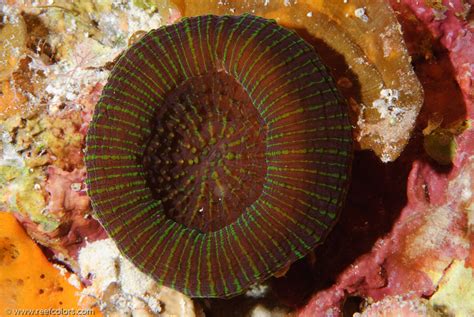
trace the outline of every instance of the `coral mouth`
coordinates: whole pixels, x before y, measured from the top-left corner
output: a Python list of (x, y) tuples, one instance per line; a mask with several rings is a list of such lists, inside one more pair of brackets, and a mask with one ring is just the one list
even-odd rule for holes
[(187, 227), (204, 232), (216, 231), (235, 221), (261, 194), (267, 168), (265, 158), (265, 142), (266, 134), (265, 123), (253, 105), (250, 98), (240, 83), (224, 71), (216, 71), (200, 76), (193, 77), (183, 82), (166, 96), (163, 106), (159, 108), (154, 119), (154, 131), (146, 148), (142, 161), (147, 174), (147, 181), (156, 199), (163, 203), (164, 211), (167, 216)]

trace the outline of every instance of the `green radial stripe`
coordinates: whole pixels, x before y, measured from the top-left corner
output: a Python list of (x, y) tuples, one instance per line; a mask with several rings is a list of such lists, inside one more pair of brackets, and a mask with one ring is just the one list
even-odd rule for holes
[[(331, 119), (335, 119), (337, 121), (347, 118), (345, 115), (339, 114), (334, 115), (322, 116), (316, 116), (308, 118), (305, 118), (297, 122), (290, 122), (278, 125), (274, 132), (280, 132), (298, 130), (298, 124), (316, 124), (319, 122), (324, 122)], [(345, 126), (341, 125), (334, 125), (333, 128), (340, 130), (346, 130), (350, 131), (350, 127)], [(326, 102), (325, 104), (329, 106), (333, 104), (333, 102)]]
[[(124, 67), (120, 64), (116, 65), (117, 72), (118, 71), (124, 72), (125, 76), (130, 76), (133, 80), (138, 82), (145, 87), (146, 90), (152, 92), (152, 94), (160, 99), (164, 98), (163, 97), (162, 93), (166, 93), (166, 89), (169, 89), (167, 83), (160, 77), (161, 85), (158, 85), (155, 79), (149, 77), (149, 75), (143, 72), (138, 74), (134, 72), (139, 72), (144, 67), (151, 67), (146, 63), (143, 65), (136, 65), (129, 57), (125, 55), (124, 58)], [(155, 68), (154, 71), (155, 73), (160, 74)], [(131, 68), (132, 72), (129, 72)], [(140, 57), (140, 54), (137, 55)]]
[[(298, 65), (294, 70), (297, 77), (293, 77), (286, 81), (278, 81), (278, 86), (274, 87), (269, 85), (259, 90), (259, 93), (255, 94), (255, 99), (258, 100), (262, 99), (261, 96), (264, 95), (268, 97), (268, 92), (278, 93), (278, 91), (287, 87), (291, 83), (297, 80), (301, 80), (306, 77), (311, 75), (311, 73), (299, 72), (305, 68), (312, 63), (309, 61), (304, 61)], [(274, 72), (279, 69), (277, 68), (285, 65), (285, 63), (280, 64), (271, 67), (270, 71)], [(258, 87), (256, 84), (251, 91), (255, 91)], [(264, 74), (261, 76), (264, 78), (269, 77)], [(310, 70), (314, 72), (318, 70), (312, 69)], [(263, 99), (261, 103), (264, 103), (265, 99)], [(277, 83), (277, 81), (273, 81), (273, 83)]]
[[(277, 70), (286, 69), (286, 71), (282, 71), (282, 75), (292, 75), (291, 73), (287, 73), (286, 66), (290, 64), (300, 67), (299, 63), (295, 61), (304, 60), (305, 53), (310, 53), (310, 51), (302, 50), (298, 50), (293, 54), (290, 52), (293, 51), (294, 47), (298, 46), (299, 42), (291, 41), (289, 36), (285, 41), (276, 41), (272, 43), (275, 47), (282, 46), (279, 53), (279, 56), (271, 56), (256, 63), (253, 63), (247, 74), (251, 74), (248, 78), (248, 83), (254, 83), (250, 93), (255, 91), (263, 80), (268, 78), (271, 74), (276, 73)], [(294, 74), (302, 73), (298, 71)], [(263, 53), (261, 56), (264, 57)]]
[[(143, 225), (142, 225), (153, 212), (153, 210), (159, 206), (159, 202), (146, 202), (138, 203), (138, 201), (133, 202), (135, 203), (128, 202), (125, 207), (128, 209), (128, 213), (124, 214), (125, 218), (114, 218), (115, 224), (110, 221), (109, 225), (113, 225), (113, 229), (109, 233), (118, 237), (117, 241), (118, 245), (122, 243), (124, 239), (130, 239), (135, 240), (137, 236), (134, 231), (128, 232), (130, 234), (126, 234), (125, 230), (129, 229), (122, 224), (124, 220), (134, 226), (133, 229), (140, 228), (140, 232)], [(125, 253), (129, 245), (124, 248)]]
[[(191, 65), (195, 64), (196, 57), (196, 53), (194, 48), (192, 44), (193, 43), (189, 41), (189, 37), (188, 33), (190, 33), (189, 23), (186, 21), (190, 21), (186, 19), (181, 23), (173, 25), (175, 33), (176, 34), (175, 39), (177, 39), (177, 45), (179, 53), (178, 59), (184, 60), (186, 68), (190, 78), (194, 74), (198, 74), (201, 72), (196, 71), (196, 67)], [(188, 53), (184, 50), (188, 50), (189, 54)]]
[[(231, 70), (234, 76), (236, 76), (235, 72), (237, 63), (235, 58), (236, 51), (240, 58), (241, 57), (241, 53), (245, 51), (246, 48), (251, 41), (258, 33), (263, 27), (258, 27), (257, 20), (258, 19), (254, 19), (250, 16), (247, 17), (240, 20), (242, 23), (238, 24), (243, 26), (238, 29), (238, 32), (232, 32), (233, 41), (234, 45), (231, 45), (231, 51), (229, 55), (226, 50), (226, 56), (230, 56), (226, 60), (226, 64), (229, 70)], [(242, 40), (246, 43), (242, 46), (238, 45), (235, 45), (235, 43), (241, 43)], [(238, 62), (238, 56), (237, 59)]]
[[(286, 34), (271, 43), (271, 45), (266, 46), (263, 51), (258, 50), (258, 48), (255, 49), (255, 54), (249, 56), (248, 60), (252, 60), (252, 62), (248, 68), (245, 68), (245, 75), (240, 79), (241, 83), (245, 86), (249, 86), (249, 77), (251, 78), (258, 77), (258, 74), (252, 72), (253, 69), (258, 65), (262, 63), (265, 59), (264, 57), (269, 57), (272, 61), (274, 56), (272, 53), (277, 46), (282, 43), (286, 43), (286, 40), (292, 36), (290, 34)], [(256, 55), (256, 58), (252, 59), (249, 57), (254, 55)], [(272, 36), (279, 33), (280, 32), (275, 32)], [(298, 54), (302, 54), (299, 51)]]
[[(156, 50), (150, 49), (149, 44), (145, 42), (139, 47), (133, 50), (134, 56), (133, 60), (129, 57), (125, 55), (124, 58), (127, 61), (126, 66), (131, 68), (137, 71), (146, 70), (142, 72), (143, 76), (159, 90), (165, 93), (172, 87), (171, 84), (173, 81), (173, 76), (170, 75), (168, 68), (164, 65), (162, 60), (157, 55)], [(155, 65), (155, 59), (157, 62), (159, 66)], [(135, 64), (137, 59), (139, 60), (139, 63)], [(162, 74), (162, 71), (160, 69), (164, 70), (165, 74)]]
[[(208, 62), (206, 59), (204, 51), (206, 43), (203, 28), (205, 21), (202, 20), (205, 20), (203, 16), (199, 16), (198, 18), (197, 16), (196, 28), (197, 36), (195, 35), (196, 36), (189, 35), (190, 40), (194, 42), (196, 44), (192, 44), (197, 48), (195, 49), (199, 51), (195, 54), (199, 54), (197, 58), (200, 62), (198, 62), (200, 67), (204, 68), (203, 72), (205, 73), (209, 72), (211, 68), (208, 66)], [(198, 68), (198, 65), (195, 66)]]
[[(283, 103), (280, 107), (275, 107), (277, 106), (267, 108), (262, 110), (262, 116), (270, 116), (281, 111), (284, 111), (285, 106), (290, 106), (298, 102), (301, 105), (305, 105), (310, 106), (310, 110), (318, 112), (318, 111), (326, 108), (332, 105), (337, 105), (341, 102), (336, 99), (331, 99), (327, 101), (321, 102), (322, 101), (315, 102), (315, 98), (320, 98), (321, 94), (321, 90), (316, 90), (304, 95), (301, 99), (294, 100), (294, 99), (287, 103)], [(327, 119), (325, 114), (325, 116), (321, 117), (322, 120)], [(307, 120), (313, 119), (312, 117)], [(340, 113), (340, 117), (343, 117)]]
[[(217, 287), (221, 286), (222, 289), (217, 289), (218, 292), (224, 293), (228, 293), (229, 289), (227, 283), (228, 283), (232, 280), (230, 275), (224, 274), (224, 269), (222, 268), (226, 265), (225, 261), (217, 261), (217, 268), (220, 279), (223, 283), (218, 284)], [(224, 257), (223, 253), (221, 249), (222, 243), (218, 238), (218, 232), (213, 232), (211, 236), (214, 243), (215, 254), (215, 258), (223, 259)], [(211, 263), (211, 258), (209, 258), (207, 263)], [(210, 276), (212, 275), (212, 271), (210, 271), (208, 275)], [(208, 253), (210, 256), (211, 254), (210, 249)], [(209, 267), (214, 267), (211, 265), (209, 265)], [(210, 238), (209, 241), (211, 240)]]
[[(142, 200), (148, 200), (153, 196), (147, 196), (146, 192), (142, 189), (135, 189), (128, 192), (120, 197), (112, 197), (101, 201), (102, 204), (109, 204), (113, 206), (108, 213), (103, 214), (106, 215), (112, 215), (120, 208), (125, 208), (129, 205), (133, 205)], [(124, 200), (126, 202), (120, 202)]]
[(186, 67), (185, 65), (187, 61), (183, 59), (178, 51), (177, 44), (179, 38), (177, 34), (176, 26), (172, 24), (172, 26), (166, 28), (162, 28), (163, 32), (165, 33), (166, 37), (168, 40), (167, 45), (171, 44), (172, 52), (172, 53), (174, 57), (174, 61), (177, 61), (179, 73), (186, 79), (191, 77), (191, 74), (188, 73), (185, 68)]
[(164, 87), (168, 91), (177, 84), (176, 75), (179, 73), (172, 58), (166, 50), (164, 50), (163, 45), (160, 41), (155, 41), (157, 37), (151, 35), (154, 33), (150, 33), (141, 44), (141, 46), (136, 47), (133, 52), (138, 52), (137, 57), (141, 60), (146, 60), (157, 77), (155, 80), (159, 79)]
[[(303, 51), (300, 51), (295, 54), (288, 55), (288, 51), (290, 51), (293, 46), (298, 43), (292, 43), (284, 48), (281, 52), (281, 56), (277, 57), (277, 59), (282, 60), (278, 63), (272, 63), (275, 61), (272, 59), (268, 59), (262, 64), (258, 65), (258, 69), (255, 69), (255, 72), (252, 72), (252, 69), (249, 70), (249, 74), (254, 73), (256, 74), (250, 77), (249, 78), (249, 82), (254, 82), (254, 83), (248, 94), (252, 94), (263, 84), (264, 88), (259, 89), (260, 94), (255, 94), (255, 98), (260, 97), (261, 93), (266, 95), (266, 90), (272, 90), (273, 87), (265, 87), (264, 82), (265, 79), (268, 79), (271, 74), (275, 73), (282, 68), (286, 68), (286, 65), (290, 64), (294, 62), (303, 58), (307, 52)], [(300, 79), (311, 74), (299, 70), (302, 69), (306, 69), (307, 64), (297, 64), (299, 69), (294, 69), (295, 73), (300, 76), (294, 79)], [(281, 82), (281, 85), (287, 85), (291, 82)], [(317, 69), (310, 69), (314, 72), (317, 72)], [(286, 70), (283, 74), (287, 75)], [(260, 71), (263, 69), (265, 71)], [(286, 57), (282, 56), (286, 55)]]
[[(105, 104), (108, 99), (114, 100), (114, 98), (118, 98), (125, 103), (125, 102), (129, 102), (133, 104), (131, 107), (141, 111), (145, 114), (151, 116), (155, 109), (144, 100), (141, 98), (127, 91), (120, 89), (118, 89), (113, 86), (104, 86), (103, 93), (101, 99)], [(118, 104), (121, 102), (115, 102), (111, 104)]]
[[(224, 49), (222, 55), (223, 64), (224, 64), (229, 68), (230, 68), (228, 63), (229, 55), (228, 50), (229, 52), (229, 47), (231, 47), (235, 48), (234, 42), (235, 44), (234, 36), (237, 36), (245, 31), (248, 26), (241, 26), (245, 23), (247, 19), (243, 18), (245, 19), (240, 19), (235, 23), (228, 29), (228, 33), (229, 35), (226, 41), (223, 41), (224, 45)], [(239, 32), (236, 31), (239, 30)], [(232, 51), (233, 53), (233, 48)]]
[(222, 54), (223, 48), (223, 47), (227, 41), (228, 40), (224, 38), (222, 34), (223, 32), (231, 27), (233, 23), (232, 18), (231, 20), (229, 16), (223, 16), (219, 19), (218, 19), (215, 25), (214, 35), (212, 43), (214, 45), (214, 49), (213, 51), (215, 60), (222, 64), (223, 58)]
[[(172, 231), (177, 229), (177, 223), (171, 223), (168, 221), (158, 227), (158, 226), (155, 227), (152, 236), (140, 246), (140, 248), (135, 249), (132, 254), (128, 255), (130, 260), (138, 264), (141, 268), (145, 268), (148, 261), (152, 261), (156, 251), (161, 245), (162, 241), (164, 241)], [(141, 257), (144, 261), (137, 262)], [(128, 248), (129, 246), (125, 244), (124, 248)]]
[(136, 100), (130, 101), (125, 100), (122, 96), (120, 96), (114, 92), (110, 93), (104, 92), (100, 103), (104, 105), (102, 106), (104, 110), (109, 113), (114, 111), (118, 112), (122, 112), (127, 115), (130, 115), (139, 120), (146, 123), (153, 114), (153, 112), (147, 109), (144, 109), (142, 105), (137, 104)]
[[(301, 238), (301, 234), (292, 231), (290, 226), (282, 223), (282, 222), (274, 211), (268, 209), (268, 207), (274, 207), (265, 200), (259, 200), (255, 207), (262, 211), (263, 214), (262, 221), (263, 222), (267, 223), (269, 228), (278, 233), (282, 238), (278, 239), (278, 235), (276, 237), (274, 245), (284, 252), (288, 246), (291, 251), (296, 253), (297, 256), (302, 256), (298, 250), (298, 245), (307, 246)], [(280, 253), (284, 254), (289, 251)], [(275, 233), (271, 234), (274, 235)]]
[[(255, 40), (262, 32), (266, 28), (267, 24), (263, 23), (259, 23), (253, 28), (253, 23), (249, 23), (249, 27), (252, 27), (252, 33), (248, 37), (241, 39), (240, 37), (235, 41), (241, 45), (234, 45), (238, 52), (236, 58), (232, 58), (231, 62), (232, 62), (231, 68), (232, 70), (232, 74), (237, 77), (239, 76), (239, 67), (242, 63), (242, 59), (245, 53), (249, 47), (251, 48), (250, 44), (255, 43)], [(254, 21), (259, 21), (256, 19), (251, 19)], [(276, 32), (274, 29), (272, 32)], [(244, 42), (242, 45), (241, 41)], [(255, 45), (255, 50), (257, 47)], [(269, 36), (271, 36), (271, 32)], [(240, 33), (243, 34), (244, 32)]]
[[(231, 239), (232, 243), (238, 243), (240, 250), (236, 255), (244, 254), (248, 253), (248, 247), (256, 247), (262, 250), (268, 250), (255, 232), (254, 228), (256, 227), (254, 223), (252, 227), (250, 224), (255, 220), (248, 220), (244, 217), (240, 217), (237, 221), (235, 228), (229, 227), (233, 234)], [(257, 265), (250, 267), (254, 270), (253, 275), (254, 279), (258, 279), (263, 272), (269, 271), (272, 263), (268, 263), (268, 259), (265, 252), (256, 252), (256, 258), (247, 256), (246, 258), (253, 263), (259, 263), (262, 267), (258, 267)], [(246, 250), (244, 246), (248, 246)], [(271, 259), (274, 259), (273, 255)]]
[[(243, 280), (249, 282), (253, 280), (247, 273), (247, 270), (251, 270), (254, 275), (258, 275), (258, 270), (252, 258), (248, 258), (249, 262), (246, 267), (242, 261), (243, 259), (238, 257), (239, 252), (245, 252), (241, 246), (240, 240), (236, 239), (235, 232), (231, 231), (231, 227), (225, 227), (225, 243), (223, 243), (223, 247), (225, 251), (230, 256), (225, 259), (228, 261), (228, 268), (232, 268), (232, 263), (236, 262), (239, 269), (234, 274), (239, 274), (239, 271), (243, 276)], [(237, 246), (240, 250), (235, 250)], [(234, 259), (230, 259), (231, 256)], [(231, 243), (234, 241), (235, 243)]]
[(185, 280), (179, 280), (178, 282), (178, 272), (185, 270), (185, 271), (189, 270), (189, 263), (185, 260), (186, 258), (189, 254), (189, 248), (190, 244), (194, 242), (194, 237), (190, 234), (184, 237), (186, 238), (185, 243), (183, 247), (179, 250), (177, 251), (179, 252), (178, 263), (180, 265), (175, 271), (173, 275), (173, 277), (170, 283), (171, 288), (176, 288), (177, 283), (179, 284), (183, 282), (185, 286)]
[[(312, 47), (295, 33), (280, 26), (273, 21), (247, 14), (240, 16), (205, 16), (185, 18), (181, 22), (151, 31), (124, 53), (114, 67), (97, 105), (87, 136), (86, 163), (88, 175), (87, 184), (95, 213), (122, 253), (138, 267), (157, 281), (194, 297), (229, 297), (242, 293), (251, 285), (265, 280), (288, 264), (302, 257), (323, 241), (336, 222), (347, 192), (352, 156), (351, 126), (348, 119), (347, 106), (337, 90), (333, 80)], [(193, 222), (206, 218), (218, 223), (234, 214), (241, 201), (253, 196), (242, 196), (240, 188), (254, 188), (252, 180), (262, 178), (262, 189), (247, 206), (237, 210), (240, 214), (236, 219), (210, 230), (193, 228), (168, 215), (167, 210), (171, 203), (176, 213)], [(230, 112), (244, 111), (242, 97), (228, 92), (226, 79), (212, 80), (223, 71), (240, 84), (258, 115), (257, 127), (248, 117), (235, 129)], [(170, 151), (166, 157), (176, 161), (162, 165), (146, 165), (148, 146), (154, 142), (162, 146), (160, 151)], [(150, 169), (163, 176), (154, 183), (149, 182)], [(262, 130), (264, 150), (258, 152), (258, 129)], [(199, 103), (222, 104), (223, 108), (205, 108)], [(171, 107), (166, 103), (175, 95), (183, 96)], [(157, 197), (155, 187), (173, 195)], [(215, 148), (227, 150), (220, 158)], [(206, 155), (216, 157), (211, 166)], [(267, 164), (262, 167), (256, 158)], [(160, 122), (155, 118), (167, 118)]]
[[(182, 283), (183, 287), (181, 288), (185, 293), (189, 293), (191, 289), (194, 289), (191, 285), (191, 278), (192, 272), (195, 272), (194, 267), (195, 263), (191, 262), (192, 261), (187, 261), (187, 263), (185, 271), (185, 277), (180, 282)], [(192, 245), (190, 248), (190, 252), (185, 255), (190, 259), (194, 259), (194, 253), (196, 252), (198, 243), (199, 241), (199, 235), (196, 233), (192, 232), (192, 234), (194, 234), (193, 240), (191, 241)], [(174, 277), (173, 276), (173, 281), (177, 281), (178, 276)], [(192, 280), (195, 280), (194, 275)]]
[[(311, 204), (305, 201), (298, 197), (294, 197), (290, 200), (284, 200), (280, 197), (282, 192), (272, 187), (272, 192), (268, 192), (266, 193), (268, 196), (282, 204), (287, 205), (287, 208), (291, 207), (292, 203), (296, 202), (299, 204), (301, 204), (303, 209), (301, 209), (296, 206), (294, 210), (301, 214), (300, 218), (305, 222), (313, 223), (314, 222), (320, 225), (324, 230), (328, 230), (328, 226), (322, 219), (328, 214), (328, 210), (318, 209), (315, 204)], [(318, 239), (321, 237), (314, 237)], [(288, 202), (291, 201), (291, 203)]]

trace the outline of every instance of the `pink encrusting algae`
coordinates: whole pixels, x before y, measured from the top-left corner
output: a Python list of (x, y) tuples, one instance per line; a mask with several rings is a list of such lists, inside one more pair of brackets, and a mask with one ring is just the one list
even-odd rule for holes
[[(401, 302), (408, 308), (409, 302), (421, 297), (428, 298), (436, 292), (444, 273), (456, 261), (462, 261), (466, 268), (474, 267), (473, 254), (473, 229), (468, 219), (473, 200), (472, 194), (473, 188), (474, 165), (472, 158), (474, 154), (474, 132), (468, 128), (464, 133), (456, 137), (457, 151), (451, 167), (441, 167), (410, 144), (399, 160), (411, 163), (406, 185), (407, 200), (389, 233), (378, 238), (370, 251), (360, 256), (340, 273), (331, 287), (315, 293), (304, 308), (300, 309), (299, 316), (341, 316), (343, 304), (348, 296), (358, 296), (370, 301), (384, 301), (382, 310), (369, 306), (363, 316), (381, 316), (381, 314), (400, 313)], [(449, 1), (444, 7), (443, 16), (439, 16), (437, 10), (417, 1), (402, 1), (392, 1), (393, 8), (404, 14), (399, 16), (411, 55), (416, 55), (417, 45), (410, 41), (410, 27), (424, 28), (430, 32), (434, 40), (439, 42), (447, 55), (424, 61), (414, 60), (415, 69), (424, 87), (426, 100), (418, 123), (419, 127), (412, 140), (412, 144), (420, 144), (420, 132), (436, 110), (449, 117), (446, 123), (472, 119), (474, 115), (473, 89), (474, 53), (474, 38), (472, 27), (461, 13), (466, 11), (469, 5), (459, 1)], [(441, 101), (429, 97), (438, 88), (433, 82), (433, 71), (445, 70), (444, 75), (449, 74), (449, 65), (453, 69), (452, 87), (444, 91), (444, 97)], [(384, 201), (379, 207), (382, 214), (391, 210), (390, 201)], [(427, 312), (422, 310), (412, 316), (426, 316)], [(425, 301), (425, 308), (436, 304)], [(450, 98), (459, 109), (453, 109), (453, 103), (447, 102)], [(388, 299), (402, 295), (396, 302)], [(410, 13), (419, 20), (409, 19)], [(357, 232), (355, 227), (344, 230)], [(447, 312), (453, 312), (447, 307)]]

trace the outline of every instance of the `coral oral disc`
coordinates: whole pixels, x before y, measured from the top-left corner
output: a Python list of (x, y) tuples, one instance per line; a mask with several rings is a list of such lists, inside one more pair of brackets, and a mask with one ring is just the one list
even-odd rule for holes
[(180, 23), (153, 30), (126, 51), (114, 68), (98, 104), (88, 133), (86, 161), (89, 191), (96, 214), (121, 250), (133, 263), (160, 282), (194, 297), (229, 297), (243, 292), (251, 285), (267, 278), (288, 264), (304, 256), (324, 239), (336, 221), (346, 194), (352, 155), (352, 137), (346, 106), (329, 74), (312, 47), (293, 32), (279, 26), (273, 21), (249, 15), (237, 16), (216, 16), (209, 15), (184, 19)]
[(203, 232), (216, 231), (234, 222), (261, 194), (267, 169), (265, 158), (265, 124), (244, 89), (234, 78), (223, 71), (216, 71), (205, 75), (191, 78), (185, 81), (168, 94), (162, 106), (157, 112), (154, 133), (146, 149), (143, 161), (145, 169), (148, 173), (149, 185), (154, 193), (155, 198), (162, 201), (165, 213), (174, 220), (190, 228), (194, 228)]

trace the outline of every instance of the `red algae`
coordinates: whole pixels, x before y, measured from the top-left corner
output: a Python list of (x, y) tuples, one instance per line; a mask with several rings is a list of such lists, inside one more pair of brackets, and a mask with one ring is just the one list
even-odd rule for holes
[[(79, 250), (87, 241), (91, 242), (97, 239), (106, 238), (105, 232), (98, 222), (90, 214), (90, 201), (86, 193), (84, 181), (86, 174), (82, 162), (83, 158), (81, 149), (83, 145), (81, 141), (77, 147), (77, 143), (69, 143), (65, 150), (69, 153), (62, 159), (56, 160), (57, 166), (51, 165), (46, 168), (46, 179), (44, 184), (45, 194), (47, 198), (46, 211), (60, 222), (60, 226), (51, 232), (44, 230), (44, 227), (33, 220), (30, 215), (15, 213), (15, 215), (25, 228), (30, 236), (34, 237), (38, 242), (47, 247), (61, 260), (70, 259), (73, 266)], [(102, 89), (102, 85), (98, 84), (91, 87), (88, 94), (78, 102), (84, 107), (79, 120), (68, 120), (70, 125), (74, 122), (76, 126), (74, 130), (79, 135), (85, 136), (93, 109)], [(72, 169), (70, 172), (60, 167)], [(68, 113), (63, 117), (68, 118)]]
[[(394, 225), (392, 231), (385, 237), (378, 239), (371, 251), (361, 256), (338, 276), (335, 284), (326, 290), (316, 293), (306, 306), (300, 312), (300, 316), (322, 315), (330, 311), (337, 317), (342, 311), (341, 304), (348, 295), (362, 296), (376, 301), (382, 300), (388, 296), (404, 295), (411, 299), (430, 296), (436, 291), (437, 285), (444, 272), (454, 259), (468, 260), (470, 246), (467, 234), (472, 238), (472, 233), (467, 232), (467, 218), (465, 205), (470, 198), (471, 184), (465, 184), (472, 178), (474, 169), (472, 162), (460, 168), (455, 168), (449, 173), (438, 173), (426, 162), (419, 160), (414, 162), (408, 178), (407, 189), (408, 201)], [(462, 154), (471, 157), (474, 152), (470, 149)]]
[[(403, 28), (403, 34), (408, 46), (409, 52), (412, 57), (416, 73), (423, 85), (425, 92), (425, 102), (421, 111), (418, 124), (425, 125), (430, 116), (437, 114), (443, 115), (443, 126), (448, 125), (456, 120), (466, 118), (467, 106), (473, 99), (472, 80), (474, 53), (471, 48), (474, 44), (472, 29), (468, 21), (457, 15), (461, 1), (451, 1), (454, 8), (445, 12), (446, 17), (440, 20), (435, 19), (435, 10), (416, 1), (391, 1), (393, 8), (398, 12), (398, 16)], [(450, 104), (449, 108), (445, 104)]]
[(82, 124), (79, 130), (85, 137), (90, 124), (95, 106), (99, 100), (101, 94), (104, 86), (102, 83), (98, 83), (93, 86), (89, 88), (88, 94), (87, 94), (79, 101), (83, 107), (81, 112)]
[[(472, 119), (474, 112), (472, 73), (474, 69), (474, 38), (469, 23), (462, 14), (467, 9), (463, 1), (452, 1), (441, 12), (418, 1), (391, 1), (395, 10), (402, 13), (399, 17), (410, 53), (414, 58), (415, 69), (425, 89), (425, 103), (421, 111), (415, 135), (403, 156), (399, 160), (412, 165), (406, 183), (407, 200), (389, 233), (378, 238), (371, 250), (356, 259), (339, 274), (334, 284), (327, 289), (315, 293), (306, 306), (299, 311), (299, 316), (341, 316), (343, 309), (342, 305), (347, 296), (360, 296), (367, 299), (393, 303), (379, 310), (372, 304), (361, 316), (373, 316), (401, 312), (400, 307), (394, 304), (391, 296), (403, 295), (403, 301), (415, 300), (420, 297), (429, 297), (436, 291), (445, 272), (455, 260), (464, 261), (465, 267), (473, 267), (473, 230), (468, 221), (472, 200), (474, 166), (472, 158), (474, 154), (474, 132), (470, 129), (455, 137), (458, 147), (451, 167), (440, 167), (420, 151), (420, 132), (436, 112), (444, 117), (443, 127), (459, 120)], [(416, 29), (424, 31), (422, 37), (431, 36), (424, 47), (414, 33)], [(382, 213), (391, 208), (386, 200), (380, 207)], [(422, 303), (428, 311), (436, 302), (426, 302)], [(450, 307), (444, 307), (445, 313), (453, 313)], [(444, 84), (446, 89), (438, 94), (436, 90), (442, 89)]]
[(48, 247), (61, 260), (70, 260), (72, 265), (74, 265), (78, 252), (86, 243), (105, 238), (106, 233), (97, 220), (90, 215), (90, 201), (85, 190), (84, 180), (86, 176), (85, 169), (78, 169), (68, 172), (56, 167), (50, 166), (47, 170), (47, 179), (45, 188), (50, 196), (47, 207), (49, 213), (53, 214), (60, 220), (61, 224), (57, 229), (51, 232), (46, 232), (36, 223), (24, 215), (15, 213), (15, 215), (25, 228), (29, 234), (43, 245)]
[[(43, 224), (36, 221), (31, 215), (31, 210), (27, 210), (27, 213), (15, 213), (15, 215), (25, 228), (30, 236), (36, 239), (39, 243), (48, 248), (58, 259), (68, 262), (71, 266), (75, 267), (78, 252), (86, 243), (105, 238), (106, 234), (99, 222), (91, 216), (90, 200), (86, 192), (86, 187), (84, 183), (86, 176), (85, 168), (83, 166), (83, 154), (84, 140), (94, 107), (98, 100), (103, 87), (101, 82), (87, 88), (87, 92), (77, 101), (81, 106), (82, 112), (71, 111), (60, 113), (56, 116), (49, 116), (54, 123), (54, 127), (60, 127), (59, 123), (69, 126), (63, 137), (59, 134), (58, 139), (53, 148), (52, 164), (45, 167), (45, 182), (38, 185), (45, 198), (46, 204), (44, 211), (47, 215), (58, 222), (59, 226), (53, 230), (47, 230)], [(74, 132), (74, 142), (68, 140)]]
[(50, 194), (49, 209), (54, 212), (63, 212), (69, 219), (63, 223), (70, 223), (69, 231), (61, 239), (61, 244), (65, 246), (68, 255), (76, 259), (78, 250), (88, 242), (106, 238), (105, 232), (98, 222), (89, 214), (90, 210), (89, 208), (90, 200), (86, 193), (84, 182), (86, 176), (85, 169), (68, 172), (52, 167), (48, 168), (48, 177), (46, 189)]

